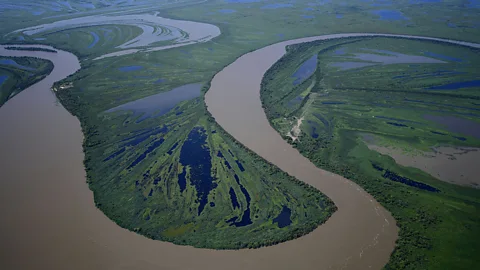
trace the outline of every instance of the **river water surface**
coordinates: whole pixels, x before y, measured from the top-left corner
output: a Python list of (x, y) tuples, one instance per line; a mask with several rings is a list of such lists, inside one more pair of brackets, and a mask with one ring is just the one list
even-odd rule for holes
[(82, 148), (83, 137), (79, 121), (58, 104), (50, 88), (54, 82), (62, 79), (81, 68), (78, 59), (72, 54), (61, 51), (57, 53), (18, 51), (6, 50), (0, 45), (0, 56), (32, 56), (47, 59), (54, 63), (55, 67), (51, 74), (43, 80), (23, 91), (0, 108), (0, 184), (0, 214), (2, 218), (0, 225), (0, 269), (100, 269), (213, 269), (339, 269), (344, 267), (359, 269), (379, 269), (386, 263), (394, 247), (397, 231), (393, 218), (369, 195), (356, 185), (341, 177), (317, 168), (282, 139), (270, 126), (261, 107), (259, 92), (261, 79), (266, 70), (285, 53), (285, 45), (314, 40), (348, 36), (348, 34), (301, 39), (272, 45), (243, 56), (216, 75), (206, 96), (209, 111), (226, 130), (245, 145), (290, 174), (318, 188), (336, 203), (338, 210), (325, 224), (306, 236), (273, 246), (254, 250), (224, 251), (200, 249), (152, 240), (120, 228), (95, 207), (92, 193), (86, 184)]

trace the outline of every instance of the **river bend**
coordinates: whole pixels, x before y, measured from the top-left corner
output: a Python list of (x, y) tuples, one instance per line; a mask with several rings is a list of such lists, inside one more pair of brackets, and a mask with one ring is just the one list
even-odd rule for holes
[[(152, 240), (119, 227), (94, 206), (93, 195), (86, 184), (82, 146), (83, 136), (79, 121), (58, 104), (50, 89), (53, 83), (63, 79), (80, 68), (78, 57), (60, 50), (56, 53), (6, 50), (0, 45), (0, 56), (26, 56), (43, 58), (54, 62), (54, 70), (46, 78), (18, 94), (0, 108), (0, 183), (0, 213), (3, 217), (0, 227), (1, 246), (0, 265), (2, 269), (148, 269), (276, 269), (350, 269), (380, 268), (386, 263), (394, 247), (397, 231), (393, 218), (369, 195), (351, 181), (317, 168), (282, 139), (270, 126), (261, 105), (259, 93), (261, 79), (266, 70), (285, 53), (285, 45), (316, 40), (355, 36), (370, 36), (375, 34), (341, 34), (306, 38), (278, 43), (244, 55), (216, 75), (206, 96), (208, 109), (223, 128), (243, 144), (290, 174), (318, 188), (336, 203), (338, 210), (327, 222), (306, 236), (273, 246), (254, 250), (224, 251), (201, 249)], [(480, 48), (479, 44), (424, 38)]]

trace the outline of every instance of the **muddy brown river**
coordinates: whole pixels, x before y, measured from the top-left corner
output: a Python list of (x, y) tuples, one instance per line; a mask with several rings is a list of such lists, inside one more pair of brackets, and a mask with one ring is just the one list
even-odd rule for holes
[(263, 269), (369, 269), (379, 269), (387, 262), (393, 249), (398, 230), (392, 217), (369, 195), (351, 181), (317, 168), (282, 139), (270, 126), (261, 107), (259, 94), (261, 78), (267, 69), (284, 54), (285, 45), (315, 40), (367, 34), (342, 34), (301, 39), (275, 44), (244, 55), (216, 75), (206, 96), (208, 108), (220, 125), (246, 146), (295, 177), (316, 187), (333, 200), (339, 209), (325, 224), (306, 236), (273, 246), (254, 250), (224, 251), (201, 249), (152, 240), (120, 228), (95, 207), (92, 193), (86, 184), (83, 163), (82, 141), (83, 137), (79, 121), (58, 104), (50, 88), (55, 81), (59, 81), (80, 68), (79, 60), (72, 54), (61, 51), (57, 53), (18, 51), (7, 51), (0, 45), (0, 56), (34, 56), (50, 60), (56, 65), (51, 74), (43, 80), (23, 91), (0, 108), (0, 184), (0, 214), (2, 218), (0, 225), (0, 269), (53, 269), (116, 269)]

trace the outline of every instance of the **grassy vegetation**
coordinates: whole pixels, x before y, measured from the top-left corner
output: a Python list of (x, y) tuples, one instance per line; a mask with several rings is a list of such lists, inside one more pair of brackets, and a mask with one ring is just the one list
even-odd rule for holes
[(138, 27), (126, 25), (103, 25), (99, 26), (91, 26), (81, 27), (65, 30), (57, 30), (45, 32), (32, 36), (33, 39), (47, 40), (59, 47), (67, 49), (72, 52), (80, 58), (84, 58), (88, 56), (92, 57), (99, 56), (107, 51), (113, 52), (111, 51), (119, 50), (115, 47), (122, 45), (126, 41), (133, 39), (142, 33), (142, 30)]
[(37, 58), (29, 57), (0, 57), (0, 76), (1, 80), (0, 87), (0, 107), (6, 102), (17, 94), (31, 85), (41, 80), (53, 70), (53, 64), (49, 61)]
[[(177, 107), (161, 117), (149, 118), (137, 123), (140, 116), (128, 112), (104, 113), (85, 115), (79, 109), (83, 104), (72, 91), (58, 91), (57, 95), (63, 104), (81, 118), (85, 134), (86, 165), (89, 184), (94, 193), (97, 206), (121, 226), (138, 232), (154, 239), (161, 239), (181, 244), (220, 249), (253, 248), (273, 244), (297, 237), (309, 232), (325, 221), (335, 209), (333, 203), (316, 190), (291, 178), (238, 144), (223, 131), (208, 117), (201, 97), (181, 103)], [(290, 227), (280, 228), (273, 220), (285, 205), (292, 210)], [(227, 221), (235, 217), (237, 221), (251, 219), (251, 223), (236, 227)], [(239, 207), (235, 207), (229, 194), (230, 189), (234, 190)], [(189, 163), (188, 157), (201, 163)], [(182, 185), (182, 173), (186, 179)], [(202, 171), (206, 166), (208, 173)], [(143, 159), (138, 162), (143, 153)]]
[[(385, 38), (363, 38), (307, 43), (288, 47), (288, 53), (267, 72), (262, 83), (261, 98), (271, 124), (282, 134), (286, 134), (293, 125), (294, 118), (304, 117), (300, 139), (293, 144), (319, 167), (342, 175), (358, 183), (392, 213), (400, 229), (400, 237), (387, 269), (472, 269), (480, 263), (476, 255), (480, 249), (480, 245), (476, 240), (480, 235), (480, 191), (445, 183), (418, 169), (400, 166), (391, 158), (371, 150), (366, 146), (366, 141), (374, 139), (377, 144), (379, 140), (385, 145), (416, 150), (425, 150), (437, 145), (469, 146), (480, 147), (480, 137), (449, 129), (444, 125), (430, 121), (424, 115), (452, 116), (471, 121), (473, 125), (479, 125), (479, 86), (453, 90), (429, 90), (428, 88), (449, 83), (469, 81), (479, 77), (477, 66), (480, 62), (478, 51), (460, 47), (428, 42)], [(359, 68), (341, 69), (338, 63), (352, 62), (373, 63), (364, 58), (376, 59), (380, 56), (393, 56), (391, 52), (433, 58), (445, 63), (414, 64), (410, 63), (380, 64)], [(315, 72), (295, 86), (293, 76), (306, 60), (317, 54), (318, 64)]]
[[(99, 208), (120, 225), (152, 238), (201, 247), (222, 248), (258, 247), (284, 241), (308, 232), (328, 218), (335, 207), (319, 193), (298, 183), (237, 144), (208, 117), (201, 97), (184, 101), (166, 114), (135, 123), (140, 115), (129, 112), (105, 113), (108, 109), (192, 83), (205, 83), (222, 68), (246, 52), (286, 39), (332, 33), (351, 32), (374, 32), (412, 34), (475, 41), (480, 41), (476, 10), (460, 0), (437, 3), (410, 4), (411, 0), (389, 1), (297, 1), (284, 8), (269, 8), (274, 1), (247, 2), (235, 1), (212, 1), (190, 6), (197, 1), (145, 1), (129, 8), (128, 2), (114, 5), (102, 5), (102, 1), (91, 1), (95, 9), (81, 5), (80, 1), (67, 1), (74, 8), (63, 7), (58, 11), (46, 7), (43, 14), (31, 15), (36, 3), (21, 0), (16, 3), (17, 9), (1, 8), (0, 29), (3, 43), (34, 43), (47, 44), (76, 53), (82, 61), (82, 69), (64, 82), (72, 82), (74, 86), (56, 94), (66, 108), (80, 119), (85, 135), (84, 147), (88, 180)], [(424, 173), (397, 166), (392, 160), (367, 150), (358, 136), (358, 128), (371, 133), (378, 128), (382, 138), (408, 143), (412, 141), (416, 147), (427, 146), (437, 139), (425, 129), (417, 128), (414, 135), (428, 137), (430, 141), (411, 139), (412, 132), (382, 122), (353, 122), (349, 113), (360, 112), (350, 104), (350, 111), (331, 103), (328, 108), (334, 108), (337, 121), (328, 129), (319, 128), (317, 140), (304, 135), (299, 145), (311, 145), (312, 153), (303, 152), (321, 166), (344, 175), (360, 183), (392, 211), (402, 227), (401, 241), (389, 267), (446, 268), (473, 265), (475, 259), (467, 259), (473, 252), (453, 248), (461, 244), (472, 246), (478, 231), (477, 192), (441, 183)], [(94, 57), (108, 52), (139, 34), (139, 28), (119, 25), (88, 26), (30, 36), (12, 31), (42, 23), (95, 14), (155, 12), (165, 17), (211, 23), (221, 27), (222, 34), (210, 42), (163, 51), (130, 55), (93, 61)], [(299, 95), (306, 102), (314, 93), (319, 98), (323, 84), (333, 84), (336, 79), (322, 81), (315, 73), (315, 81), (310, 79), (293, 90), (278, 88), (272, 100), (282, 97), (276, 107), (266, 102), (272, 122), (284, 134), (284, 125), (275, 122), (278, 115), (298, 116), (305, 103), (286, 108), (284, 103)], [(377, 98), (381, 88), (389, 90), (379, 78), (379, 89), (375, 93), (368, 89), (349, 91), (351, 86), (362, 86), (360, 73), (356, 82), (326, 97), (334, 101), (349, 96), (363, 102)], [(440, 192), (431, 194), (382, 178), (386, 170), (438, 188)], [(182, 148), (197, 146), (194, 152), (204, 156), (211, 168), (209, 177), (200, 169), (203, 165), (182, 161)], [(291, 225), (281, 229), (274, 221), (285, 205), (292, 210)], [(405, 19), (381, 19), (375, 12), (382, 9), (401, 11)], [(228, 225), (242, 221), (248, 208), (252, 224), (240, 228)], [(420, 103), (410, 106), (427, 107), (440, 106), (442, 110), (453, 111), (460, 108)], [(198, 186), (191, 173), (204, 173), (205, 185)], [(302, 53), (297, 62), (288, 67), (291, 72), (311, 53)], [(358, 161), (361, 157), (383, 167), (383, 171), (373, 170), (372, 164)], [(468, 141), (457, 141), (458, 145), (477, 144), (476, 138), (465, 136)], [(457, 105), (466, 100), (463, 96), (453, 96)], [(404, 110), (402, 117), (409, 118), (415, 111)], [(325, 123), (308, 115), (320, 128)], [(204, 204), (205, 194), (208, 202), (198, 216), (200, 204)], [(458, 261), (447, 262), (449, 251)], [(231, 189), (237, 195), (237, 205), (231, 197)], [(379, 110), (378, 115), (388, 117), (389, 112)], [(54, 1), (41, 1), (41, 5), (50, 6)], [(449, 135), (445, 144), (458, 140)], [(322, 109), (318, 102), (312, 104), (317, 111)], [(425, 99), (425, 93), (410, 93)], [(241, 171), (235, 160), (241, 163), (245, 171)], [(449, 214), (452, 221), (442, 221)], [(466, 229), (453, 231), (452, 226)], [(329, 140), (320, 140), (325, 133)], [(426, 79), (421, 83), (434, 85)], [(389, 113), (398, 117), (399, 111)], [(315, 46), (310, 52), (321, 50)], [(393, 131), (404, 136), (395, 137)], [(451, 68), (462, 69), (460, 64)], [(288, 75), (281, 80), (291, 80)]]

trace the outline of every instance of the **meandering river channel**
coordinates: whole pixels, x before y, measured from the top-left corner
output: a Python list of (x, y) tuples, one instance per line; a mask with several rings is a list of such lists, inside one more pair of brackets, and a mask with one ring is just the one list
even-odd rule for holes
[[(356, 36), (369, 36), (378, 34), (341, 34), (306, 38), (277, 43), (242, 56), (215, 76), (205, 98), (209, 110), (221, 126), (243, 144), (290, 174), (318, 188), (335, 202), (339, 210), (324, 224), (306, 236), (274, 246), (254, 250), (222, 251), (200, 249), (152, 240), (120, 228), (95, 207), (92, 194), (85, 180), (82, 146), (83, 137), (79, 121), (58, 104), (50, 89), (53, 83), (63, 79), (81, 68), (77, 57), (63, 50), (56, 53), (6, 50), (0, 45), (0, 56), (29, 56), (49, 59), (56, 67), (45, 79), (23, 91), (0, 108), (0, 169), (2, 189), (0, 189), (0, 214), (3, 218), (0, 224), (1, 249), (0, 260), (2, 269), (210, 269), (369, 269), (379, 269), (387, 262), (393, 249), (398, 230), (392, 217), (372, 197), (351, 181), (317, 168), (282, 139), (269, 124), (260, 102), (260, 82), (267, 69), (284, 54), (286, 45), (317, 40)], [(418, 37), (479, 48), (480, 44)]]

